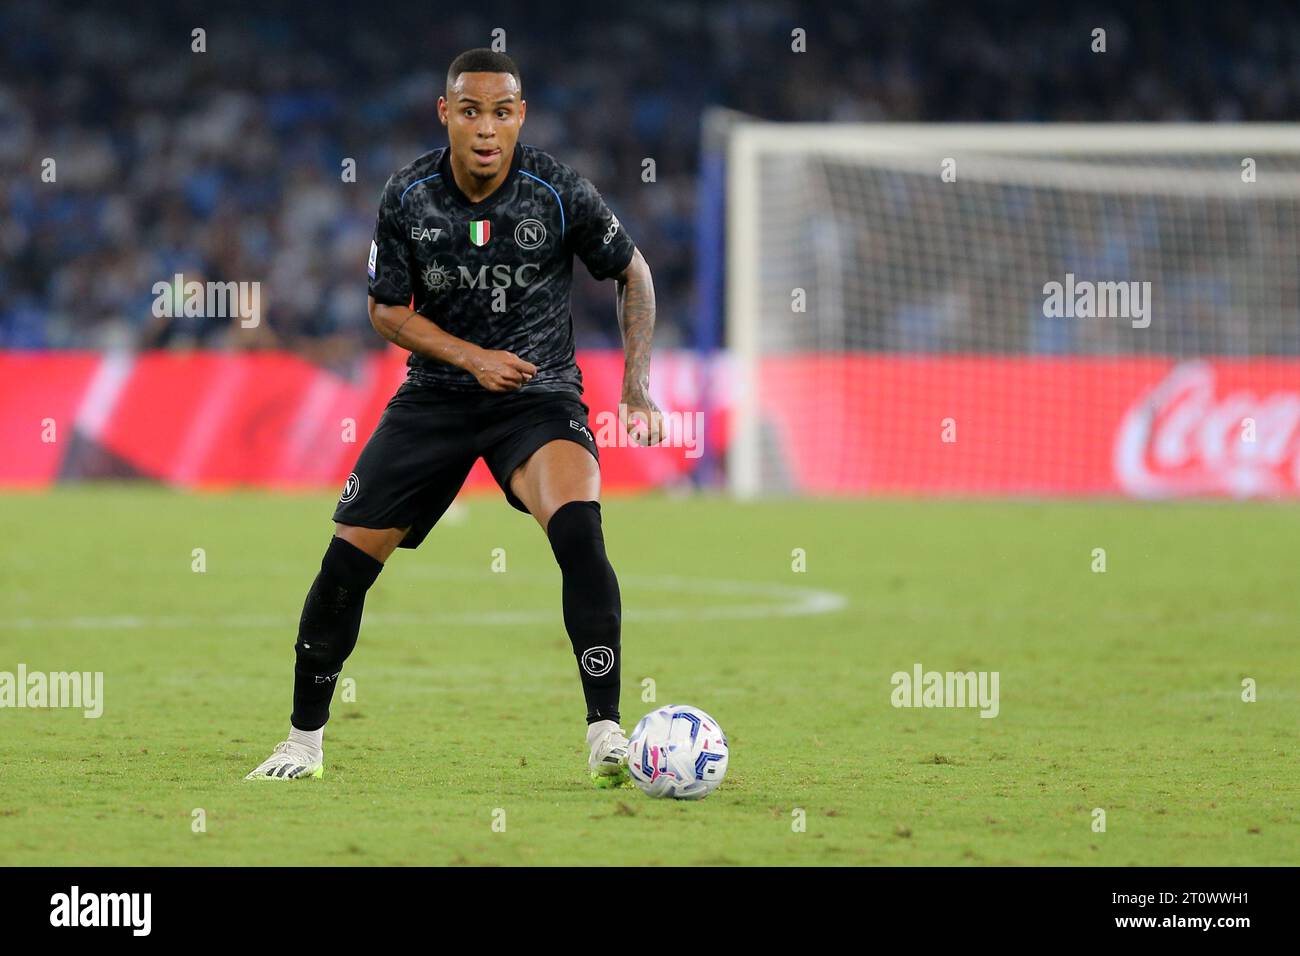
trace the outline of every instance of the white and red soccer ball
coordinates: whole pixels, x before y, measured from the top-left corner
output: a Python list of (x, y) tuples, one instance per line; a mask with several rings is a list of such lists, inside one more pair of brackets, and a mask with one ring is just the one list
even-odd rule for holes
[(635, 784), (649, 796), (679, 799), (702, 799), (718, 787), (726, 773), (729, 755), (727, 740), (719, 724), (707, 713), (691, 706), (674, 704), (658, 708), (642, 718), (633, 731), (629, 743), (628, 767)]

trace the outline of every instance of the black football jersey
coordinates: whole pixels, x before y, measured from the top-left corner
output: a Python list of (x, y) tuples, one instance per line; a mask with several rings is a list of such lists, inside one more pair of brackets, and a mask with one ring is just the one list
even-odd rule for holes
[[(455, 184), (446, 147), (427, 153), (392, 175), (384, 189), (368, 263), (369, 293), (380, 304), (409, 305), (449, 333), (484, 348), (507, 350), (536, 365), (539, 373), (519, 391), (558, 391), (581, 395), (570, 308), (573, 259), (575, 253), (595, 279), (618, 276), (632, 259), (634, 244), (591, 182), (539, 149), (517, 143), (506, 180), (482, 202), (472, 203)], [(412, 353), (407, 380), (416, 385), (458, 392), (485, 392), (469, 372)]]

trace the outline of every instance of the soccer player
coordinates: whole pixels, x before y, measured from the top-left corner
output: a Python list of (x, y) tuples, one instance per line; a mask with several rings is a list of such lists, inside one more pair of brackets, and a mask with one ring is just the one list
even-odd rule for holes
[(380, 334), (410, 352), (407, 375), (358, 458), (334, 513), (335, 532), (304, 604), (298, 634), (290, 735), (246, 779), (290, 779), (323, 775), (322, 737), (335, 684), (358, 639), (365, 595), (396, 548), (417, 548), (451, 504), (477, 459), (482, 456), (511, 506), (531, 514), (547, 536), (562, 574), (563, 619), (573, 648), (586, 701), (588, 769), (596, 786), (615, 786), (627, 779), (627, 739), (619, 723), (621, 599), (617, 579), (606, 555), (600, 517), (598, 451), (587, 420), (569, 307), (574, 254), (597, 279), (617, 278), (616, 309), (624, 341), (623, 424), (638, 445), (658, 442), (662, 419), (647, 390), (655, 305), (651, 273), (641, 254), (590, 181), (542, 151), (516, 142), (526, 113), (519, 70), (509, 56), (477, 48), (454, 59), (437, 109), (450, 145), (425, 154), (391, 176), (383, 193), (368, 261), (370, 322)]

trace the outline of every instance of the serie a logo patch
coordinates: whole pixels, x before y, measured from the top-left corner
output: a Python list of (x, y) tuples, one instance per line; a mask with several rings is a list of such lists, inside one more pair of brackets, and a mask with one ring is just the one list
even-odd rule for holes
[(472, 244), (480, 247), (485, 245), (490, 240), (491, 225), (489, 221), (485, 220), (469, 222), (469, 234)]

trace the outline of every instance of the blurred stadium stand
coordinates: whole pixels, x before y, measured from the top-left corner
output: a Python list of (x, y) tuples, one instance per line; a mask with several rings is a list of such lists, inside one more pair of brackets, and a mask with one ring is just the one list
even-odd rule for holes
[[(716, 342), (717, 317), (694, 300), (694, 244), (701, 115), (717, 104), (765, 119), (816, 121), (1276, 121), (1293, 119), (1300, 107), (1300, 9), (1222, 4), (1086, 4), (1066, 13), (1048, 4), (978, 4), (958, 11), (933, 3), (654, 3), (637, 12), (595, 4), (515, 4), (483, 14), (479, 5), (313, 3), (306, 5), (121, 2), (103, 6), (19, 0), (0, 9), (0, 348), (287, 347), (326, 367), (343, 370), (383, 343), (367, 324), (363, 265), (380, 189), (391, 171), (446, 140), (434, 114), (446, 64), (461, 49), (486, 44), (499, 26), (521, 67), (530, 111), (522, 140), (553, 152), (596, 182), (635, 237), (655, 271), (662, 345)], [(152, 285), (181, 271), (188, 278), (262, 281), (265, 322), (257, 334), (232, 336), (228, 324), (184, 320), (162, 325), (151, 316)], [(617, 346), (610, 287), (583, 280), (575, 290), (574, 315), (583, 347)], [(1097, 58), (1080, 39), (1098, 25), (1108, 30), (1108, 53)], [(808, 30), (808, 51), (788, 66), (791, 28)], [(58, 158), (58, 186), (40, 181), (41, 161)], [(207, 30), (207, 53), (190, 53), (190, 30)], [(340, 181), (345, 157), (357, 160), (357, 183)], [(641, 181), (644, 158), (656, 160), (656, 183)]]

